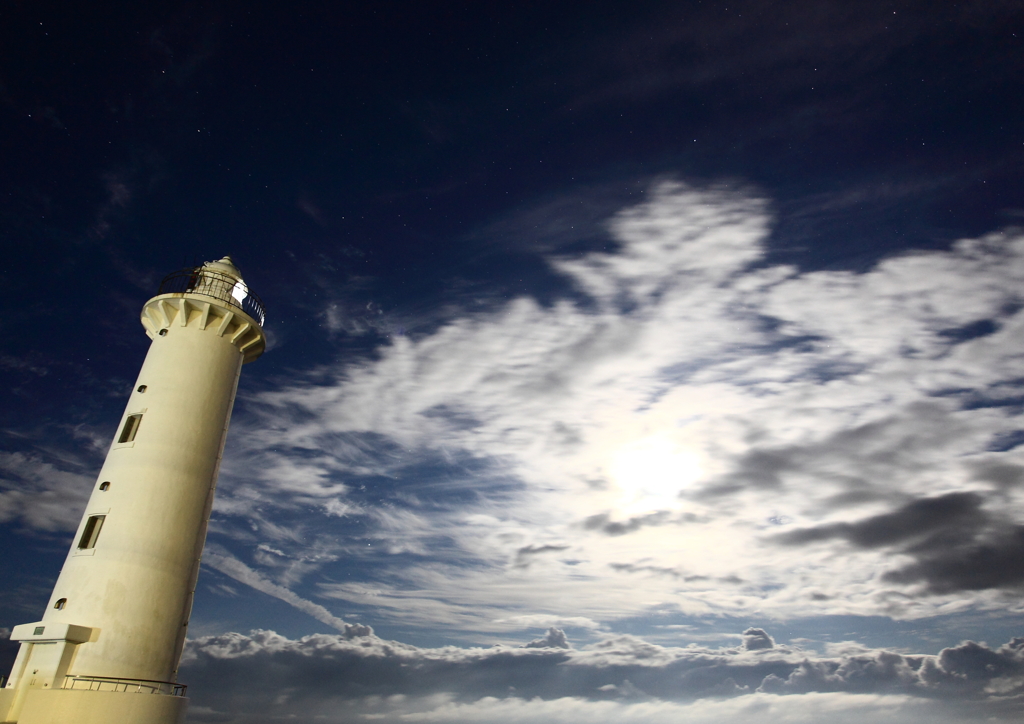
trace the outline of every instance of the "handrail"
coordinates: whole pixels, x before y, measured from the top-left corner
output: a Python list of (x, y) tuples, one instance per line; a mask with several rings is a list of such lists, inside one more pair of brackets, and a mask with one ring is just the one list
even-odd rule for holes
[(187, 689), (187, 685), (168, 681), (114, 677), (75, 675), (66, 675), (61, 689), (77, 689), (76, 684), (82, 683), (87, 685), (87, 690), (104, 691), (127, 692), (134, 688), (135, 693), (148, 693), (161, 694), (184, 697)]
[(161, 282), (158, 294), (176, 294), (185, 293), (209, 297), (240, 309), (252, 317), (262, 326), (265, 321), (265, 308), (260, 298), (249, 290), (243, 282), (233, 276), (204, 267), (190, 267), (169, 274)]

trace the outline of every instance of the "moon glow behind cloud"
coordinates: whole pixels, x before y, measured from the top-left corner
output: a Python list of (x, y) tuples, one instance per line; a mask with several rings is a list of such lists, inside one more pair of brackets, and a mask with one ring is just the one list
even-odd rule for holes
[(701, 477), (703, 470), (697, 455), (681, 447), (665, 434), (656, 434), (627, 444), (612, 454), (609, 468), (611, 477), (621, 494), (621, 509), (626, 515), (675, 506), (680, 491)]

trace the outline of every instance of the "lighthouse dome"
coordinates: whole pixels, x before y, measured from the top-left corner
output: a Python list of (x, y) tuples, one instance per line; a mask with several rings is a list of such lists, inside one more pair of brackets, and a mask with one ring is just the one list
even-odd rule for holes
[(239, 280), (242, 279), (240, 271), (238, 270), (230, 256), (226, 256), (217, 261), (205, 262), (203, 268), (229, 275)]

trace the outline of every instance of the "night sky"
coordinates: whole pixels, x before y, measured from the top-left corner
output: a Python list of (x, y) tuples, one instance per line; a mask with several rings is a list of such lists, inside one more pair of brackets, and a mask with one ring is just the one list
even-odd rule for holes
[[(242, 372), (180, 677), (190, 687), (190, 722), (706, 722), (1019, 721), (1024, 704), (1024, 16), (1020, 2), (787, 2), (251, 3), (7, 3), (0, 8), (0, 632), (40, 618), (149, 344), (138, 314), (165, 274), (230, 254), (267, 311), (268, 352)], [(1, 640), (0, 674), (8, 674), (16, 647)]]

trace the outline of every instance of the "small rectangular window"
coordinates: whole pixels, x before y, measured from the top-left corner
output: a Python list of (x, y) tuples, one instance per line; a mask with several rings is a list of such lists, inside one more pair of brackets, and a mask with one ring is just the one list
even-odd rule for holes
[(142, 418), (142, 414), (128, 415), (117, 443), (125, 443), (134, 441)]
[(78, 549), (90, 549), (95, 547), (98, 538), (105, 519), (105, 515), (89, 516), (78, 545)]

